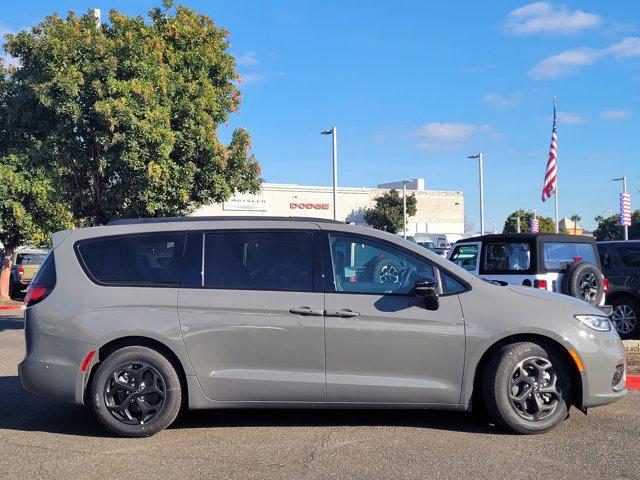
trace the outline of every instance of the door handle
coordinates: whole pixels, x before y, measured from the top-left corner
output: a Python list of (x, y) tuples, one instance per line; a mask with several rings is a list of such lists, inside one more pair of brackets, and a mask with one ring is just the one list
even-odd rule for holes
[(338, 311), (332, 310), (325, 310), (324, 312), (324, 316), (331, 317), (350, 318), (359, 317), (360, 313), (352, 311), (348, 309), (343, 309)]
[(305, 306), (301, 306), (303, 307), (291, 308), (289, 309), (289, 313), (298, 315), (309, 316), (323, 316), (323, 312), (322, 310), (318, 310), (310, 309), (312, 308)]

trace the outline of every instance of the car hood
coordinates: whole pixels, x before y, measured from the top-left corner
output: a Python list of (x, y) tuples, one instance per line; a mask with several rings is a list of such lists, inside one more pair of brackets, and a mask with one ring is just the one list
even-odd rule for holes
[(517, 286), (513, 285), (509, 285), (505, 287), (516, 294), (540, 300), (549, 303), (561, 304), (565, 307), (571, 307), (575, 309), (575, 314), (589, 314), (602, 315), (603, 313), (597, 308), (580, 299), (566, 295), (530, 287)]

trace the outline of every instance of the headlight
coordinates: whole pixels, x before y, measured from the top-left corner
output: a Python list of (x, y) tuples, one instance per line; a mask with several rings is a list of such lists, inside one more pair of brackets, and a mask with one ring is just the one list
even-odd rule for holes
[(597, 331), (604, 332), (611, 331), (611, 323), (608, 317), (604, 316), (594, 315), (575, 315), (575, 318), (592, 329)]

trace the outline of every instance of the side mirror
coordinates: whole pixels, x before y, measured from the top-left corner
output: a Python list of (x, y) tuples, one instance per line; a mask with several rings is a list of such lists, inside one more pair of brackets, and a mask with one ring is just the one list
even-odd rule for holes
[(438, 284), (437, 280), (431, 277), (420, 277), (415, 282), (413, 291), (416, 296), (423, 297), (425, 300), (425, 308), (428, 310), (438, 310), (439, 306)]
[(436, 279), (431, 277), (420, 277), (415, 281), (413, 293), (417, 296), (428, 298), (438, 297), (438, 283)]

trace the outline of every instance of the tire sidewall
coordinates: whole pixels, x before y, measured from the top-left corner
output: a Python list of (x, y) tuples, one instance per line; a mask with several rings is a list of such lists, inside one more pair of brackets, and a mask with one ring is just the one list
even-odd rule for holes
[[(144, 437), (152, 435), (169, 426), (174, 420), (179, 412), (182, 400), (181, 384), (175, 369), (171, 363), (163, 355), (156, 351), (145, 347), (126, 347), (111, 354), (97, 366), (97, 370), (91, 385), (91, 402), (94, 412), (102, 424), (111, 431), (121, 436), (134, 437)], [(105, 406), (104, 387), (107, 380), (115, 368), (124, 364), (137, 362), (147, 363), (157, 370), (163, 378), (166, 388), (166, 395), (165, 402), (159, 414), (149, 421), (141, 425), (127, 425), (114, 418)]]
[[(553, 428), (566, 418), (568, 411), (569, 399), (571, 394), (569, 376), (563, 360), (551, 349), (531, 343), (515, 351), (511, 350), (505, 350), (505, 354), (499, 363), (495, 375), (494, 392), (496, 406), (501, 417), (495, 420), (519, 433), (529, 434), (542, 433)], [(562, 389), (562, 396), (556, 409), (550, 416), (540, 421), (534, 422), (525, 419), (518, 414), (511, 405), (508, 392), (512, 372), (518, 363), (529, 357), (540, 357), (549, 360), (552, 364), (555, 370)]]

